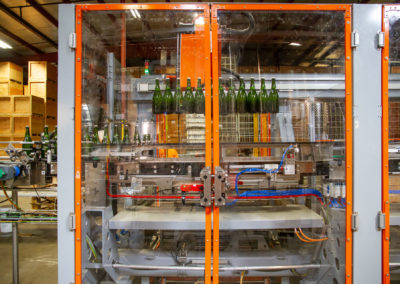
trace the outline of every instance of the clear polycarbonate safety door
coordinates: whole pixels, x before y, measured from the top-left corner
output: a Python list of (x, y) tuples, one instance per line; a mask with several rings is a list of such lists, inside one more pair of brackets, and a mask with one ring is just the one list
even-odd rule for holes
[[(390, 232), (389, 255), (389, 262), (384, 263), (387, 272), (390, 272), (390, 283), (398, 283), (400, 280), (400, 218), (400, 181), (399, 177), (400, 171), (400, 156), (399, 152), (400, 132), (400, 90), (398, 84), (400, 77), (400, 66), (399, 62), (400, 56), (400, 39), (399, 35), (400, 29), (400, 7), (396, 6), (386, 6), (384, 9), (384, 29), (386, 37), (386, 45), (383, 52), (383, 68), (384, 76), (382, 77), (383, 93), (389, 93), (389, 99), (384, 110), (388, 126), (383, 126), (389, 129), (388, 133), (384, 133), (385, 153), (383, 152), (384, 162), (388, 167), (383, 167), (386, 176), (383, 177), (384, 183), (384, 199), (390, 203)], [(384, 237), (389, 239), (388, 235)]]
[(77, 283), (162, 283), (175, 283), (183, 281), (204, 281), (205, 267), (210, 267), (211, 242), (206, 243), (205, 239), (211, 237), (211, 198), (204, 197), (204, 192), (211, 187), (211, 99), (209, 14), (207, 5), (78, 5), (76, 10), (77, 42), (76, 68), (77, 84), (76, 148), (77, 252), (76, 263)]
[(247, 5), (215, 5), (212, 9), (213, 82), (215, 189), (214, 230), (214, 284), (218, 276), (223, 283), (345, 283), (351, 282), (351, 234), (347, 219), (349, 210), (345, 209), (351, 201), (351, 173), (346, 170), (351, 163), (351, 57), (349, 38), (351, 23), (349, 6), (339, 5)]

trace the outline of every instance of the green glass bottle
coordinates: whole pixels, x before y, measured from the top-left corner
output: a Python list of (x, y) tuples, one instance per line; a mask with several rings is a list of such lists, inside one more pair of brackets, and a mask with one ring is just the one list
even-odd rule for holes
[(112, 144), (115, 145), (120, 145), (121, 143), (120, 136), (118, 130), (118, 126), (115, 122), (114, 124), (113, 133)]
[(190, 78), (191, 77), (187, 78), (187, 84), (186, 89), (184, 95), (184, 102), (185, 108), (184, 106), (185, 112), (186, 113), (194, 113), (194, 105), (195, 101), (193, 93), (191, 86), (191, 80)]
[(246, 100), (247, 102), (246, 96), (245, 85), (243, 79), (240, 80), (240, 85), (236, 99), (236, 108), (238, 113), (246, 113)]
[(56, 125), (53, 138), (54, 142), (54, 148), (53, 146), (54, 151), (54, 155), (57, 155), (57, 145), (58, 141), (57, 138), (58, 140), (57, 135), (57, 127)]
[(93, 129), (92, 139), (91, 139), (94, 145), (99, 145), (100, 143), (98, 132), (98, 127), (96, 124)]
[(253, 78), (251, 78), (250, 87), (247, 98), (247, 112), (250, 113), (256, 113), (258, 112), (257, 108), (258, 104), (257, 99), (258, 101), (258, 96), (255, 87), (255, 79)]
[(261, 80), (261, 85), (259, 94), (260, 102), (260, 113), (268, 113), (269, 111), (269, 98), (268, 93), (265, 86), (265, 80), (263, 77)]
[(163, 98), (161, 92), (159, 81), (160, 80), (156, 79), (155, 88), (153, 95), (152, 103), (153, 105), (153, 114), (159, 114), (164, 112), (162, 112), (163, 106)]
[(179, 113), (183, 113), (184, 109), (183, 98), (180, 83), (180, 79), (178, 78), (176, 82), (176, 86), (174, 96), (174, 113), (179, 114)]
[(136, 145), (140, 145), (141, 143), (140, 132), (139, 134), (138, 124), (135, 125), (134, 136), (134, 144)]
[(123, 144), (127, 145), (130, 144), (129, 128), (129, 126), (130, 125), (126, 124), (124, 126), (124, 131), (123, 142), (122, 140)]
[(82, 154), (87, 155), (90, 153), (91, 149), (92, 142), (91, 139), (89, 132), (89, 128), (88, 126), (84, 126), (82, 140)]
[(226, 114), (227, 104), (227, 97), (225, 94), (225, 93), (222, 82), (222, 78), (219, 78), (219, 113), (220, 115), (224, 115)]
[(42, 158), (46, 158), (47, 156), (47, 152), (49, 149), (49, 144), (50, 138), (48, 130), (48, 126), (46, 125), (45, 124), (44, 131), (42, 138), (42, 145), (41, 150)]
[(170, 80), (168, 77), (166, 80), (166, 87), (164, 93), (163, 100), (164, 106), (163, 108), (165, 113), (169, 114), (173, 113), (174, 105), (174, 100), (170, 86)]
[(109, 127), (108, 123), (107, 125), (106, 123), (104, 127), (104, 132), (102, 142), (102, 144), (106, 145), (110, 145)]
[(235, 88), (233, 83), (233, 79), (231, 79), (231, 83), (230, 87), (226, 96), (226, 100), (225, 113), (228, 114), (232, 114), (236, 112), (236, 93)]
[(272, 78), (270, 95), (271, 113), (278, 113), (279, 111), (279, 96), (278, 92), (276, 88), (276, 82), (275, 78)]
[[(31, 139), (29, 126), (27, 125), (26, 127), (25, 134), (23, 142), (32, 142), (32, 139)], [(32, 144), (23, 144), (22, 147), (28, 156), (32, 153)]]
[(204, 93), (202, 89), (201, 82), (201, 78), (199, 77), (197, 81), (197, 88), (195, 94), (194, 107), (193, 105), (194, 111), (195, 113), (200, 114), (204, 114), (205, 112), (205, 98)]

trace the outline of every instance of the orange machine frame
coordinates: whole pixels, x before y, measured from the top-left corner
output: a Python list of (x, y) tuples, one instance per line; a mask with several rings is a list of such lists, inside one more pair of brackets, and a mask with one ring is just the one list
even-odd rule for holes
[[(343, 11), (345, 14), (345, 101), (346, 114), (345, 123), (346, 133), (345, 137), (346, 141), (346, 244), (345, 248), (346, 254), (346, 263), (345, 274), (346, 284), (352, 283), (352, 245), (353, 239), (351, 226), (352, 204), (353, 200), (352, 193), (352, 169), (353, 165), (352, 160), (352, 146), (353, 142), (352, 135), (353, 130), (352, 125), (352, 61), (351, 38), (351, 5), (329, 4), (230, 4), (216, 4), (211, 6), (212, 44), (212, 54), (213, 82), (218, 82), (219, 74), (219, 67), (218, 20), (218, 10), (231, 11), (244, 10), (265, 11), (269, 10), (282, 11)], [(214, 221), (213, 226), (213, 284), (217, 284), (219, 275), (219, 221), (219, 209), (214, 206), (213, 217)], [(219, 166), (219, 117), (215, 114), (213, 117), (213, 161), (214, 167)], [(213, 87), (213, 113), (219, 114), (219, 100), (218, 87)]]
[(389, 72), (389, 23), (388, 12), (393, 11), (400, 11), (400, 6), (396, 5), (382, 5), (382, 30), (384, 33), (384, 47), (382, 48), (381, 67), (381, 93), (382, 115), (382, 124), (381, 128), (382, 142), (382, 186), (382, 213), (385, 214), (385, 229), (382, 230), (382, 284), (390, 284), (389, 250), (390, 238), (390, 213), (389, 190), (389, 155), (388, 151), (389, 145)]
[[(75, 242), (75, 284), (82, 284), (82, 254), (81, 231), (81, 167), (81, 139), (82, 135), (81, 130), (82, 125), (81, 120), (82, 86), (82, 11), (121, 11), (133, 9), (142, 10), (201, 10), (204, 14), (204, 47), (205, 91), (205, 98), (206, 104), (205, 108), (206, 122), (206, 151), (205, 166), (211, 167), (212, 154), (211, 143), (211, 75), (210, 44), (210, 21), (209, 16), (210, 12), (208, 4), (82, 4), (76, 6), (76, 21), (75, 23), (77, 44), (75, 58), (75, 158), (75, 203), (74, 201), (76, 219)], [(211, 207), (205, 209), (205, 284), (211, 284), (211, 249), (212, 222)], [(121, 49), (121, 53), (123, 57), (126, 55), (126, 50), (123, 42)], [(122, 33), (125, 33), (125, 27), (122, 27)], [(126, 36), (122, 36), (123, 41)]]

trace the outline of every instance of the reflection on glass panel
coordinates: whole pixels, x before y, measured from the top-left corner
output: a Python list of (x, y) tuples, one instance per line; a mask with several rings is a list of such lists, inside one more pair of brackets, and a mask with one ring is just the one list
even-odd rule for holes
[(345, 283), (345, 205), (346, 199), (345, 156), (345, 106), (344, 13), (336, 11), (291, 12), (271, 11), (218, 11), (219, 33), (219, 87), (220, 171), (226, 175), (224, 193), (227, 197), (226, 204), (221, 206), (220, 227), (221, 231), (220, 250), (220, 276), (222, 283), (263, 283)]
[(204, 17), (201, 11), (153, 11), (132, 9), (118, 12), (89, 11), (83, 13), (82, 28), (83, 49), (82, 62), (82, 157), (83, 181), (82, 186), (83, 206), (82, 251), (84, 283), (168, 283), (175, 283), (188, 278), (193, 282), (203, 281), (204, 267), (204, 230), (205, 226), (204, 209), (199, 202), (203, 186), (200, 175), (205, 165), (205, 104), (204, 29)]
[[(389, 189), (390, 211), (390, 240), (389, 261), (391, 264), (400, 262), (400, 222), (398, 222), (398, 217), (400, 210), (400, 181), (399, 177), (400, 169), (400, 157), (398, 149), (400, 145), (400, 95), (398, 86), (398, 82), (400, 78), (400, 52), (400, 13), (396, 11), (390, 11), (388, 15), (389, 17), (389, 92)], [(390, 269), (391, 279), (391, 283), (398, 283), (400, 279), (400, 267), (391, 265)]]

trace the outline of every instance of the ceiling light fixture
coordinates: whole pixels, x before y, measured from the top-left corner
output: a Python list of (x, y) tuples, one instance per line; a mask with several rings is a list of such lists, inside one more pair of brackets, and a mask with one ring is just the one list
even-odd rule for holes
[(134, 10), (138, 18), (140, 19), (141, 17), (140, 12), (139, 14), (138, 10), (134, 9), (136, 10)]
[(130, 11), (133, 17), (135, 18), (139, 18), (140, 20), (141, 16), (140, 13), (135, 9), (130, 9)]
[(12, 46), (11, 46), (5, 42), (1, 40), (0, 41), (0, 48), (5, 49), (12, 49)]
[(302, 44), (297, 42), (292, 42), (288, 44), (291, 46), (302, 46)]

